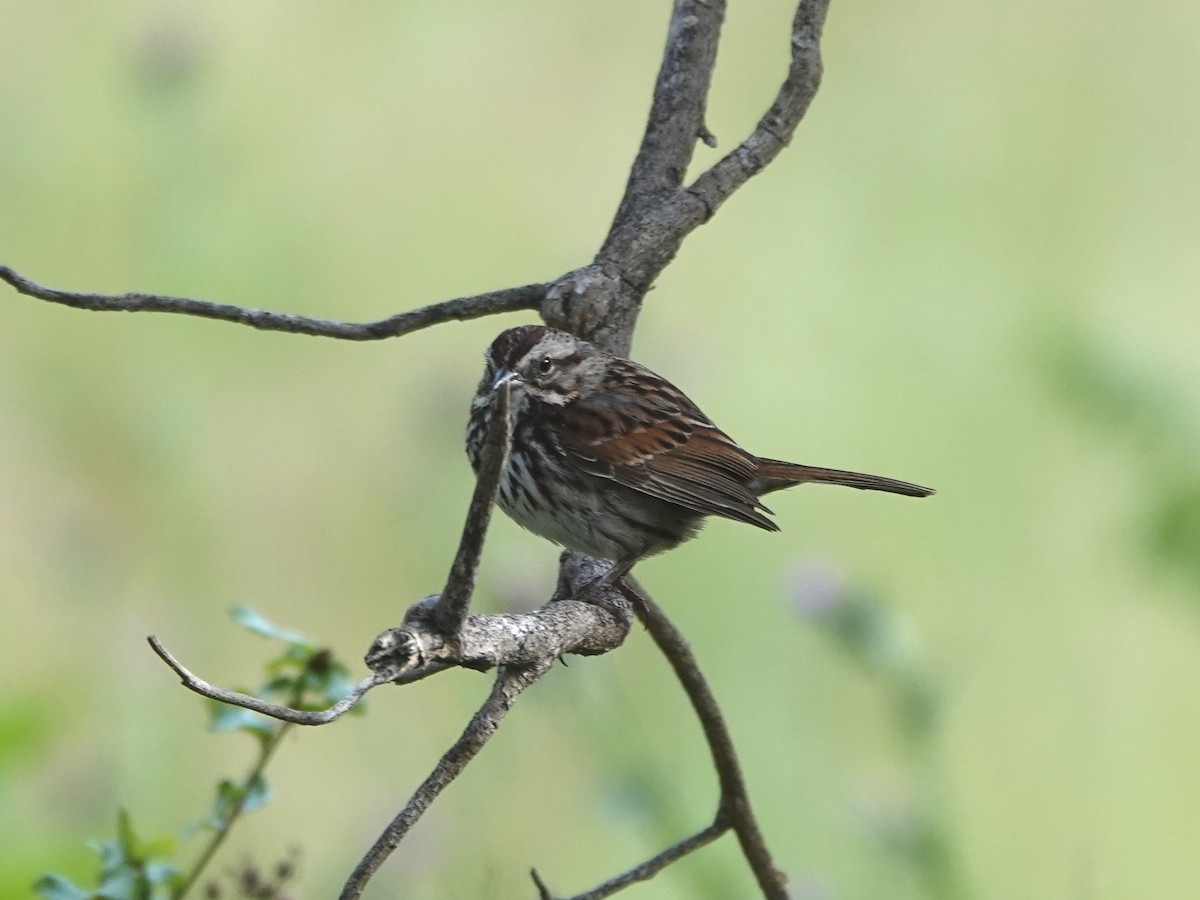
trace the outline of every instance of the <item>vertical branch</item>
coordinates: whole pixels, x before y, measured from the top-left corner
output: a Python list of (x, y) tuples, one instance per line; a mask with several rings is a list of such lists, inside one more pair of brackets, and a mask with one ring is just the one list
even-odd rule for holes
[(489, 523), (494, 500), (503, 468), (508, 455), (511, 436), (511, 418), (509, 414), (511, 386), (506, 382), (497, 389), (492, 400), (493, 408), (479, 471), (460, 541), (447, 581), (434, 610), (434, 621), (443, 635), (456, 640), (466, 619), (475, 582), (475, 576)]
[[(707, 133), (704, 118), (725, 8), (724, 0), (675, 0), (668, 32), (667, 44), (657, 78), (646, 129), (612, 228), (632, 218), (638, 209), (657, 202), (682, 184), (697, 140)], [(607, 256), (608, 240), (599, 255)]]

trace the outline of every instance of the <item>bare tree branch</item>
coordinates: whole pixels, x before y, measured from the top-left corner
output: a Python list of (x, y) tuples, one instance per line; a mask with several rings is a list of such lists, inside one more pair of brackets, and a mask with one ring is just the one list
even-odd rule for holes
[[(438, 595), (427, 597), (410, 607), (401, 626), (386, 630), (376, 638), (366, 656), (366, 662), (379, 679), (404, 684), (424, 676), (431, 667), (459, 666), (483, 671), (494, 667), (529, 665), (543, 659), (556, 659), (568, 654), (598, 655), (616, 648), (624, 641), (634, 617), (630, 602), (612, 586), (601, 591), (590, 588), (606, 572), (610, 564), (573, 551), (564, 551), (561, 558), (558, 588), (550, 602), (528, 613), (468, 615), (453, 641), (440, 628), (437, 617)], [(588, 603), (570, 598), (587, 593)]]
[[(254, 711), (285, 722), (313, 726), (328, 724), (350, 710), (367, 692), (385, 683), (408, 684), (455, 666), (483, 671), (502, 666), (528, 666), (542, 660), (554, 660), (569, 654), (598, 655), (619, 647), (627, 635), (633, 616), (629, 603), (612, 588), (598, 603), (556, 598), (539, 609), (521, 614), (469, 615), (463, 623), (456, 641), (449, 640), (433, 619), (438, 595), (429, 596), (411, 607), (402, 626), (384, 631), (373, 643), (365, 660), (374, 673), (360, 681), (349, 695), (323, 711), (301, 710), (276, 704), (216, 686), (190, 672), (154, 635), (147, 638), (154, 652), (178, 674), (184, 687), (207, 698)], [(563, 563), (562, 597), (584, 591), (608, 565), (575, 553), (572, 561)]]
[(8, 266), (0, 265), (0, 279), (10, 284), (20, 293), (57, 304), (93, 311), (167, 312), (231, 322), (259, 329), (359, 341), (377, 340), (400, 336), (447, 321), (468, 320), (505, 312), (537, 309), (549, 285), (533, 284), (443, 301), (367, 323), (348, 323), (267, 311), (201, 300), (144, 293), (113, 295), (64, 291), (39, 284), (21, 275)]
[(686, 192), (703, 204), (705, 214), (701, 221), (706, 221), (729, 196), (772, 161), (789, 144), (797, 126), (804, 116), (819, 87), (823, 72), (820, 41), (828, 8), (828, 0), (802, 0), (794, 16), (791, 35), (792, 59), (787, 76), (770, 108), (752, 133), (734, 150), (696, 179)]
[(682, 184), (697, 141), (706, 131), (704, 117), (725, 9), (724, 0), (675, 0), (669, 27), (666, 48), (656, 81), (648, 122), (639, 151), (635, 159), (614, 224), (628, 220), (635, 210), (656, 203)]
[(460, 774), (496, 731), (504, 717), (522, 691), (537, 681), (552, 665), (553, 659), (543, 659), (529, 666), (501, 668), (488, 698), (473, 717), (460, 737), (443, 756), (433, 771), (414, 793), (405, 806), (380, 836), (358, 865), (344, 886), (340, 896), (341, 900), (354, 900), (360, 896), (372, 875), (386, 859), (441, 791)]
[[(638, 881), (647, 880), (669, 864), (718, 838), (731, 829), (737, 834), (741, 848), (765, 898), (769, 900), (788, 900), (785, 875), (775, 867), (754, 815), (734, 746), (718, 704), (686, 640), (661, 609), (631, 577), (627, 576), (621, 583), (639, 617), (668, 661), (692, 703), (708, 742), (720, 785), (720, 798), (714, 821), (708, 827), (668, 848), (652, 858), (584, 893), (572, 896), (569, 900), (601, 900)], [(539, 892), (539, 900), (554, 900), (535, 869), (531, 874)]]
[[(729, 830), (730, 825), (720, 821), (715, 821), (703, 830), (681, 841), (648, 860), (586, 892), (574, 895), (566, 900), (602, 900), (637, 882), (650, 880), (660, 871), (684, 856), (712, 842)], [(531, 877), (539, 891), (539, 900), (555, 900), (543, 882), (536, 870), (531, 870)]]
[(787, 76), (768, 112), (746, 140), (687, 187), (680, 186), (697, 137), (705, 134), (703, 118), (724, 8), (723, 0), (676, 0), (645, 136), (612, 227), (593, 263), (555, 280), (436, 303), (369, 323), (345, 323), (191, 299), (140, 293), (117, 295), (67, 292), (40, 285), (0, 264), (0, 277), (22, 293), (55, 303), (92, 310), (173, 312), (229, 321), (261, 329), (357, 340), (374, 340), (403, 335), (444, 321), (472, 319), (496, 313), (538, 308), (549, 324), (569, 330), (613, 352), (627, 356), (643, 296), (677, 252), (686, 235), (705, 222), (729, 196), (776, 157), (790, 139), (819, 86), (822, 70), (819, 43), (829, 0), (802, 0), (797, 8), (791, 33), (792, 59)]
[(155, 653), (180, 676), (182, 684), (190, 690), (207, 698), (231, 705), (242, 707), (285, 722), (303, 725), (322, 725), (337, 719), (351, 708), (371, 689), (388, 682), (373, 675), (362, 679), (349, 695), (325, 710), (314, 711), (300, 710), (267, 702), (258, 698), (214, 686), (190, 672), (169, 652), (155, 636), (151, 635), (147, 639)]
[[(572, 332), (616, 354), (628, 356), (642, 300), (659, 275), (674, 258), (687, 235), (707, 221), (735, 191), (777, 157), (790, 140), (818, 89), (823, 69), (819, 43), (830, 0), (801, 0), (792, 21), (791, 60), (787, 74), (772, 104), (749, 137), (689, 185), (662, 192), (664, 165), (680, 160), (678, 143), (658, 137), (657, 99), (636, 165), (659, 174), (656, 180), (649, 174), (631, 178), (618, 214), (592, 264), (561, 277), (548, 288), (540, 311), (547, 323)], [(673, 67), (665, 61), (657, 89), (665, 91), (664, 73), (673, 73), (674, 83), (687, 92), (709, 87), (709, 73), (682, 74), (677, 67), (707, 65), (707, 55), (674, 47), (675, 41), (697, 47), (719, 36), (719, 0), (711, 8), (678, 0), (675, 10), (703, 8), (703, 15), (697, 13), (696, 31), (673, 27), (665, 55), (677, 63)], [(704, 100), (694, 101), (671, 119), (677, 136), (684, 132), (677, 124), (704, 110)], [(654, 186), (653, 202), (640, 202), (628, 195), (631, 190), (648, 188)]]
[(786, 876), (775, 867), (754, 815), (736, 752), (719, 706), (685, 638), (660, 608), (650, 599), (639, 585), (627, 578), (627, 586), (636, 597), (635, 607), (639, 617), (670, 664), (691, 702), (705, 734), (719, 779), (721, 795), (715, 823), (733, 828), (749, 865), (754, 873), (764, 897), (770, 900), (787, 900)]

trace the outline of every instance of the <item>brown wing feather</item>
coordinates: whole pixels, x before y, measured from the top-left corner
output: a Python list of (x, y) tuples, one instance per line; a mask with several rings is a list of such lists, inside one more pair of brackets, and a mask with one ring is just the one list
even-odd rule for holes
[(583, 470), (702, 514), (712, 514), (749, 523), (768, 530), (778, 530), (749, 486), (757, 475), (756, 460), (722, 432), (677, 388), (638, 364), (621, 360), (610, 368), (610, 377), (621, 384), (587, 398), (581, 398), (563, 409), (560, 433), (564, 449)]

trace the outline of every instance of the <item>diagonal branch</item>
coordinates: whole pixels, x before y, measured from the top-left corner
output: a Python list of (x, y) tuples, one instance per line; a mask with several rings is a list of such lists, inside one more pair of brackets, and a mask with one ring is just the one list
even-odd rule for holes
[(724, 0), (675, 0), (669, 27), (666, 47), (656, 82), (647, 124), (641, 145), (632, 167), (613, 227), (629, 220), (635, 210), (660, 200), (682, 184), (697, 140), (707, 133), (704, 118), (725, 8)]
[(626, 285), (638, 301), (675, 256), (687, 235), (710, 219), (718, 207), (749, 179), (776, 158), (789, 141), (819, 88), (823, 67), (820, 51), (820, 40), (830, 0), (800, 0), (793, 20), (791, 34), (791, 60), (787, 74), (770, 108), (750, 136), (688, 186), (679, 188), (649, 204), (622, 203), (628, 215), (615, 221), (594, 264), (611, 270)]
[(637, 600), (634, 605), (641, 620), (668, 661), (688, 696), (704, 731), (719, 779), (721, 796), (714, 824), (734, 828), (744, 855), (754, 874), (764, 897), (768, 900), (787, 900), (786, 876), (775, 867), (754, 815), (736, 751), (719, 706), (685, 638), (666, 615), (632, 579), (626, 579), (627, 587)]
[(494, 501), (504, 466), (509, 454), (512, 422), (509, 412), (512, 385), (506, 382), (496, 391), (476, 483), (457, 551), (444, 589), (434, 609), (434, 619), (441, 633), (450, 636), (458, 636), (466, 618)]
[[(785, 875), (775, 867), (754, 815), (735, 748), (718, 704), (684, 636), (634, 579), (627, 576), (620, 582), (623, 591), (675, 673), (689, 698), (700, 722), (710, 749), (720, 786), (720, 798), (713, 822), (699, 832), (675, 844), (651, 858), (583, 893), (573, 896), (568, 900), (601, 900), (637, 882), (648, 880), (668, 865), (712, 842), (731, 829), (736, 833), (743, 853), (766, 900), (788, 900)], [(539, 893), (539, 900), (555, 900), (535, 869), (531, 874)]]
[[(594, 888), (568, 898), (568, 900), (602, 900), (635, 883), (649, 880), (672, 863), (712, 842), (729, 830), (730, 824), (717, 820), (699, 832), (668, 848), (654, 857), (608, 880)], [(530, 873), (539, 891), (539, 900), (555, 900), (535, 869)]]
[(788, 74), (768, 112), (759, 121), (754, 131), (736, 148), (699, 177), (686, 191), (702, 202), (707, 213), (705, 220), (735, 191), (772, 161), (787, 146), (818, 90), (823, 72), (820, 41), (828, 8), (828, 0), (801, 0), (793, 19), (791, 38), (792, 53)]
[(74, 308), (96, 311), (165, 312), (233, 322), (258, 329), (358, 341), (367, 341), (397, 337), (443, 322), (468, 320), (505, 312), (537, 309), (549, 286), (544, 284), (532, 284), (443, 301), (374, 321), (362, 323), (349, 323), (268, 311), (196, 299), (141, 293), (114, 295), (64, 291), (39, 284), (19, 274), (8, 266), (0, 265), (0, 278), (25, 295)]
[(341, 900), (354, 900), (360, 896), (372, 875), (396, 848), (407, 833), (442, 790), (459, 775), (493, 735), (521, 692), (534, 683), (551, 667), (553, 659), (546, 659), (523, 667), (507, 667), (500, 669), (490, 695), (473, 717), (458, 740), (446, 751), (433, 771), (413, 794), (406, 805), (387, 827), (362, 859), (344, 886), (340, 896)]

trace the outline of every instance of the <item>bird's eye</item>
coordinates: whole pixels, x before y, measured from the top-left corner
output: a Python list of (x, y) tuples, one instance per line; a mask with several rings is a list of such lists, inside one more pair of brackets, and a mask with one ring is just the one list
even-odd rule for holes
[(539, 370), (540, 374), (547, 375), (553, 370), (553, 360), (548, 356), (542, 358), (539, 364)]

